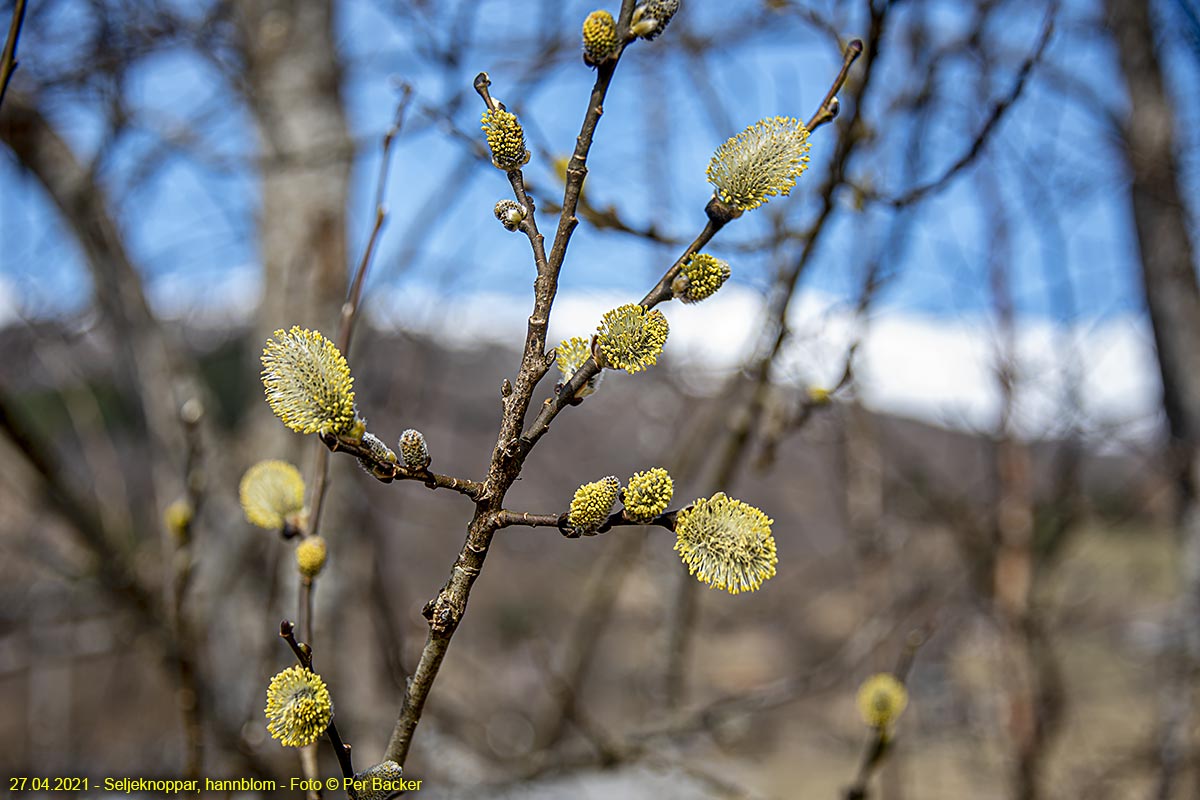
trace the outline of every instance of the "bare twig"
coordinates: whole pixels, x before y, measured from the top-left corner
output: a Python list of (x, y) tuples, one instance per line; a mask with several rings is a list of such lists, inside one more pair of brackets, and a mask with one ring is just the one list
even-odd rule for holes
[[(387, 216), (383, 203), (389, 171), (392, 144), (402, 124), (411, 95), (411, 87), (406, 85), (396, 109), (393, 123), (383, 137), (381, 159), (376, 185), (373, 222), (364, 251), (356, 269), (346, 300), (341, 309), (337, 346), (348, 360), (355, 324), (357, 319), (367, 272), (372, 262), (378, 240)], [(329, 483), (329, 449), (318, 443), (313, 468), (314, 475), (311, 508), (305, 536), (317, 536)], [(298, 596), (298, 615), (301, 631), (306, 641), (313, 642), (315, 576), (301, 575)], [(306, 778), (315, 778), (316, 763), (314, 750), (310, 747), (301, 750), (302, 767)], [(310, 796), (319, 796), (319, 792), (310, 790)], [(336, 737), (336, 729), (330, 740)]]
[(843, 52), (843, 63), (841, 69), (831, 85), (818, 108), (805, 124), (810, 133), (823, 125), (834, 120), (839, 113), (840, 105), (837, 96), (845, 82), (854, 63), (863, 51), (863, 42), (858, 39), (853, 39), (848, 43)]
[[(295, 626), (290, 620), (283, 620), (280, 625), (280, 637), (284, 639), (302, 667), (314, 672), (313, 664), (312, 649), (306, 642), (297, 642), (294, 633)], [(344, 777), (351, 778), (355, 776), (351, 755), (351, 747), (342, 741), (332, 716), (326, 733), (334, 750)]]
[(432, 472), (427, 469), (415, 470), (397, 463), (380, 461), (363, 446), (340, 440), (333, 436), (321, 438), (328, 450), (348, 453), (365, 462), (376, 479), (387, 484), (395, 480), (409, 480), (421, 482), (429, 489), (447, 489), (464, 495), (475, 500), (483, 490), (484, 485), (480, 482)]
[(1021, 64), (1013, 84), (1008, 93), (992, 107), (987, 119), (965, 151), (937, 178), (911, 188), (899, 195), (886, 197), (865, 190), (864, 197), (897, 208), (916, 203), (947, 185), (962, 171), (972, 164), (984, 149), (1007, 112), (1020, 98), (1034, 68), (1041, 59), (1053, 35), (1058, 8), (1057, 1), (1049, 10), (1039, 39), (1034, 49)]
[[(581, 534), (573, 531), (566, 512), (558, 515), (548, 514), (536, 514), (503, 510), (495, 515), (494, 520), (497, 529), (516, 526), (531, 527), (553, 527), (569, 538), (578, 538)], [(629, 519), (623, 510), (611, 514), (605, 522), (597, 528), (594, 534), (606, 533), (614, 527), (643, 526), (652, 526), (661, 527), (669, 531), (674, 531), (678, 510), (666, 512), (647, 522), (641, 522)]]
[(0, 104), (1, 106), (10, 81), (19, 64), (16, 58), (17, 45), (23, 23), (26, 7), (26, 0), (16, 0), (14, 5), (9, 29), (2, 55), (0, 55)]
[[(179, 530), (168, 531), (174, 550), (173, 567), (167, 571), (170, 602), (168, 616), (179, 641), (191, 641), (195, 638), (184, 611), (184, 604), (190, 584), (194, 565), (194, 550), (192, 542), (196, 519), (202, 508), (204, 500), (204, 479), (202, 469), (202, 446), (199, 424), (203, 416), (203, 407), (199, 400), (192, 398), (180, 409), (180, 419), (184, 427), (187, 446), (183, 475), (188, 516)], [(204, 748), (203, 711), (197, 701), (196, 679), (193, 664), (189, 658), (177, 660), (181, 690), (178, 699), (184, 726), (187, 756), (186, 773), (189, 778), (199, 779), (203, 771)]]

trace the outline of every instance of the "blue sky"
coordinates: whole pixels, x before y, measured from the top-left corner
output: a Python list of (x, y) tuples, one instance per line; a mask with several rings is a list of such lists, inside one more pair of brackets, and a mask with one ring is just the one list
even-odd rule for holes
[[(571, 54), (535, 92), (517, 89), (526, 61), (519, 46), (542, 24), (576, 27), (591, 5), (564, 1), (557, 20), (534, 20), (501, 2), (479, 2), (478, 42), (449, 75), (419, 57), (440, 35), (414, 26), (386, 0), (349, 0), (339, 10), (339, 45), (347, 60), (346, 100), (353, 133), (361, 145), (355, 168), (349, 262), (357, 257), (369, 226), (379, 136), (391, 121), (397, 78), (412, 83), (422, 106), (450, 109), (454, 93), (469, 93), (447, 121), (411, 114), (408, 134), (397, 142), (388, 199), (390, 214), (371, 285), (381, 290), (416, 285), (458, 291), (485, 290), (527, 297), (531, 276), (527, 242), (502, 230), (491, 217), (491, 205), (508, 194), (504, 175), (482, 161), (454, 186), (447, 183), (467, 149), (445, 126), (476, 135), (480, 106), (468, 87), (476, 71), (489, 71), (495, 95), (522, 114), (536, 156), (526, 173), (547, 196), (555, 183), (544, 154), (565, 154), (573, 143), (593, 74)], [(109, 149), (101, 170), (130, 246), (151, 287), (215, 286), (254, 269), (257, 202), (251, 161), (255, 145), (251, 122), (211, 65), (195, 53), (175, 48), (143, 58), (126, 83), (128, 101), (152, 130), (134, 130)], [(655, 222), (670, 235), (689, 239), (703, 222), (702, 209), (711, 191), (703, 173), (714, 147), (763, 115), (809, 115), (839, 63), (829, 43), (794, 26), (711, 51), (705, 76), (648, 43), (633, 48), (618, 72), (592, 156), (587, 194), (598, 207), (614, 202), (633, 223)], [(1132, 237), (1115, 143), (1103, 122), (1048, 81), (1036, 78), (999, 128), (985, 155), (995, 166), (996, 190), (1012, 210), (1010, 281), (1019, 313), (1039, 320), (1098, 319), (1141, 311)], [(990, 308), (987, 269), (995, 231), (969, 172), (912, 214), (903, 239), (887, 239), (892, 213), (874, 207), (855, 213), (849, 192), (839, 195), (839, 212), (804, 285), (852, 301), (867, 256), (884, 247), (891, 279), (880, 297), (880, 306), (938, 317), (974, 317)], [(78, 253), (34, 182), (0, 157), (0, 259), (0, 275), (25, 312), (36, 316), (78, 309), (88, 301), (89, 285)], [(952, 61), (937, 84), (944, 101), (925, 133), (917, 177), (936, 176), (961, 153), (992, 99), (1008, 92), (1016, 66), (1036, 41), (1042, 19), (1038, 2), (1017, 2), (988, 34), (1004, 46), (989, 86), (979, 85), (977, 64), (966, 58)], [(583, 226), (576, 235), (562, 282), (563, 292), (618, 291), (639, 297), (674, 256), (674, 250)], [(913, 3), (902, 5), (866, 116), (877, 129), (873, 148), (851, 166), (854, 179), (891, 192), (899, 189), (912, 131), (888, 129), (889, 103), (914, 84), (902, 35)], [(1124, 107), (1113, 51), (1090, 26), (1095, 3), (1069, 0), (1047, 58), (1053, 69), (1070, 73), (1114, 109)], [(759, 288), (795, 251), (750, 255), (721, 247), (763, 236), (770, 219), (765, 210), (748, 215), (725, 231), (712, 250), (730, 259), (737, 282)], [(102, 145), (102, 108), (86, 96), (60, 95), (50, 105), (55, 120), (78, 151), (91, 156)], [(834, 140), (829, 127), (813, 135), (813, 167), (790, 197), (768, 205), (800, 226), (812, 213), (814, 191)], [(689, 0), (668, 35), (736, 30), (739, 9), (728, 1)], [(1167, 45), (1173, 85), (1186, 121), (1196, 119), (1197, 58), (1187, 35)], [(953, 42), (969, 19), (972, 3), (926, 3), (941, 41)], [(436, 218), (416, 220), (430, 231), (411, 270), (400, 275), (398, 259), (413, 244), (413, 221), (428, 201), (440, 204)], [(89, 24), (79, 4), (66, 0), (33, 7), (54, 15), (56, 32)], [(71, 33), (58, 33), (23, 58), (68, 61), (72, 53)], [(145, 164), (160, 149), (163, 131), (195, 134), (200, 146)], [(856, 3), (812, 3), (833, 10), (847, 36), (863, 33)], [(1195, 199), (1194, 125), (1183, 124), (1189, 197)], [(1181, 19), (1173, 0), (1161, 6)]]

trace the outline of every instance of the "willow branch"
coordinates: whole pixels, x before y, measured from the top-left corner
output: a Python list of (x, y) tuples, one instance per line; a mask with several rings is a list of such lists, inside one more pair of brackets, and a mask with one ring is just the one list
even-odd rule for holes
[[(511, 451), (508, 445), (520, 435), (534, 390), (551, 365), (545, 350), (550, 310), (557, 292), (559, 270), (575, 221), (573, 216), (586, 170), (586, 161), (620, 53), (614, 59), (598, 69), (568, 174), (558, 229), (550, 257), (544, 261), (537, 257), (537, 275), (534, 285), (534, 306), (528, 322), (520, 370), (511, 390), (506, 392), (499, 433), (483, 489), (476, 496), (476, 509), (461, 549), (445, 585), (423, 611), (430, 628), (417, 665), (409, 683), (384, 757), (403, 766), (411, 746), (412, 738), (450, 642), (465, 611), (471, 588), (482, 568), (495, 529), (492, 514), (501, 510), (504, 496), (521, 472), (525, 453)], [(627, 32), (635, 0), (623, 0), (618, 27)], [(523, 220), (535, 250), (543, 245), (531, 213)], [(519, 198), (524, 186), (509, 177)]]
[[(550, 269), (544, 242), (544, 237), (538, 229), (535, 216), (536, 206), (532, 198), (526, 190), (523, 171), (519, 168), (506, 173), (512, 187), (515, 199), (526, 211), (526, 216), (520, 225), (520, 229), (529, 239), (533, 254), (536, 271), (539, 277), (548, 273)], [(486, 72), (481, 72), (474, 78), (473, 87), (489, 110), (496, 110), (504, 107), (490, 95), (491, 80)]]
[[(179, 529), (166, 532), (173, 539), (174, 557), (172, 568), (167, 571), (171, 602), (167, 612), (178, 641), (187, 641), (192, 639), (190, 622), (184, 613), (184, 604), (191, 581), (195, 561), (192, 540), (196, 520), (205, 499), (202, 465), (203, 450), (199, 424), (203, 416), (203, 405), (194, 398), (184, 403), (179, 416), (185, 430), (186, 450), (183, 474), (188, 516)], [(204, 748), (203, 710), (197, 700), (195, 668), (188, 657), (177, 660), (181, 690), (177, 699), (183, 722), (187, 754), (185, 772), (191, 779), (199, 779), (203, 768)]]
[(805, 124), (810, 133), (823, 125), (834, 120), (840, 111), (840, 102), (837, 97), (848, 77), (851, 68), (863, 51), (863, 42), (858, 39), (853, 39), (847, 45), (843, 53), (843, 62), (842, 66), (818, 108)]
[(335, 435), (319, 437), (329, 451), (345, 452), (360, 459), (376, 479), (384, 483), (390, 483), (396, 480), (408, 480), (421, 482), (429, 489), (447, 489), (476, 500), (483, 490), (484, 484), (471, 480), (432, 472), (427, 469), (415, 470), (395, 462), (380, 461), (362, 445), (339, 440)]

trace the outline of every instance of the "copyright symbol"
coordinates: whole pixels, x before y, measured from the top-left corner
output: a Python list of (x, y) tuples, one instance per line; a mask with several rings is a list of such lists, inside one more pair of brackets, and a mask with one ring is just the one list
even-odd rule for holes
[(340, 783), (338, 779), (334, 778), (329, 778), (326, 782), (326, 786), (328, 790), (333, 791), (339, 787)]

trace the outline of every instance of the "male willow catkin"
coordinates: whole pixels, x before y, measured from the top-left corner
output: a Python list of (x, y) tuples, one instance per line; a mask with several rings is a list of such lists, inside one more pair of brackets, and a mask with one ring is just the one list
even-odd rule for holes
[(605, 313), (597, 330), (597, 348), (602, 359), (601, 366), (621, 369), (631, 374), (635, 373), (655, 364), (662, 351), (669, 334), (669, 326), (664, 314), (656, 309), (648, 311), (639, 304), (626, 304)]
[(629, 480), (623, 496), (623, 503), (627, 517), (636, 522), (647, 523), (666, 511), (673, 496), (673, 481), (666, 469), (656, 467), (645, 471), (635, 473)]
[(731, 270), (727, 263), (713, 256), (703, 253), (697, 253), (685, 260), (671, 286), (673, 295), (685, 303), (695, 303), (706, 299), (716, 293), (731, 275)]
[(568, 521), (575, 530), (582, 533), (593, 533), (607, 520), (618, 497), (621, 482), (614, 476), (609, 476), (597, 481), (581, 485), (573, 496), (568, 514)]
[(864, 722), (870, 726), (885, 732), (897, 721), (907, 705), (908, 694), (903, 684), (891, 674), (879, 673), (868, 678), (861, 686), (857, 696), (857, 704)]
[(289, 463), (278, 460), (264, 460), (253, 465), (244, 474), (239, 487), (239, 498), (246, 520), (259, 527), (277, 530), (284, 527), (289, 517), (300, 512), (304, 506), (305, 484), (299, 470)]
[(620, 40), (618, 36), (616, 22), (608, 11), (598, 10), (590, 13), (583, 24), (582, 37), (585, 62), (593, 67), (614, 57), (620, 49)]
[(709, 499), (699, 499), (690, 507), (679, 512), (676, 522), (676, 550), (691, 573), (701, 581), (734, 594), (758, 589), (764, 581), (775, 575), (777, 561), (776, 548), (771, 529), (772, 521), (759, 509), (719, 492)]
[(635, 35), (647, 40), (652, 40), (661, 35), (679, 9), (681, 0), (649, 0), (636, 7), (631, 23), (631, 30)]
[[(581, 337), (573, 337), (562, 341), (556, 349), (556, 364), (562, 377), (561, 381), (564, 385), (569, 382), (576, 372), (584, 366), (592, 357), (592, 350), (588, 340)], [(582, 398), (592, 394), (599, 388), (603, 375), (602, 370), (590, 377), (576, 392), (576, 398)]]
[(317, 331), (294, 326), (289, 331), (276, 330), (264, 348), (261, 358), (263, 366), (262, 379), (271, 410), (291, 429), (302, 434), (318, 433), (351, 436), (362, 427), (356, 412), (352, 378), (346, 359), (336, 346)]
[(504, 171), (513, 171), (519, 169), (529, 161), (530, 154), (526, 147), (523, 129), (517, 117), (512, 113), (500, 108), (495, 108), (484, 111), (481, 120), (487, 144), (491, 152), (493, 165)]
[(707, 170), (708, 181), (716, 187), (716, 195), (724, 202), (740, 211), (752, 210), (766, 203), (772, 196), (789, 194), (799, 175), (808, 167), (808, 130), (800, 120), (786, 117), (775, 117), (761, 120), (728, 140), (717, 149)]
[(286, 747), (303, 747), (314, 743), (327, 729), (332, 719), (333, 705), (328, 689), (319, 675), (303, 667), (293, 666), (280, 672), (273, 677), (267, 691), (267, 704), (264, 712), (267, 718), (269, 733)]

